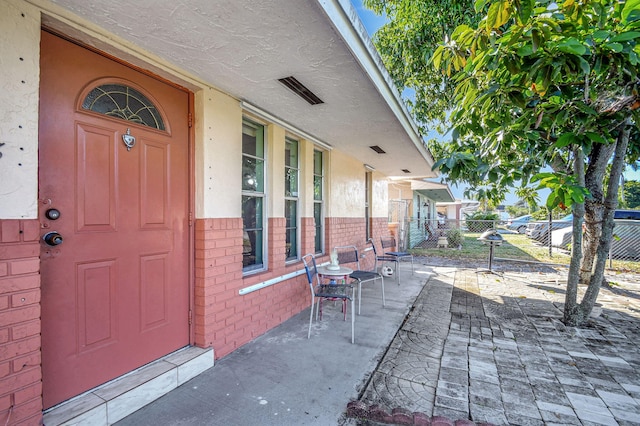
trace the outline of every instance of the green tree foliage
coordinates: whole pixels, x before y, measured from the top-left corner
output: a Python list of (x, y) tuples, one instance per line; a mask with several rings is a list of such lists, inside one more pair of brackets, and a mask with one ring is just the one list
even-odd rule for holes
[(457, 26), (462, 24), (473, 25), (481, 18), (473, 9), (473, 0), (362, 0), (365, 6), (380, 15), (386, 15), (389, 19), (388, 23), (382, 27), (373, 35), (373, 39), (386, 67), (395, 83), (402, 90), (409, 89), (411, 95), (406, 98), (407, 105), (425, 135), (429, 130), (430, 124), (444, 121), (452, 101), (452, 92), (451, 81), (429, 62), (438, 45), (452, 33)]
[[(547, 209), (574, 207), (574, 248), (566, 301), (565, 322), (576, 325), (586, 318), (598, 294), (611, 237), (618, 184), (626, 155), (631, 161), (637, 159), (639, 134), (638, 127), (640, 40), (640, 0), (567, 0), (563, 3), (527, 0), (476, 0), (475, 9), (485, 14), (477, 26), (459, 25), (451, 38), (434, 51), (433, 64), (455, 80), (452, 140), (439, 148), (440, 159), (435, 165), (452, 178), (495, 188), (495, 193), (518, 182), (538, 182), (539, 186), (552, 189), (546, 204)], [(575, 301), (581, 259), (589, 287), (580, 306)], [(586, 202), (587, 223), (586, 256), (582, 258), (581, 229)], [(555, 173), (539, 173), (542, 166), (551, 166)], [(606, 190), (603, 185), (608, 163), (610, 172)]]
[[(395, 23), (386, 27), (395, 31), (377, 39), (387, 66), (403, 88), (422, 84), (422, 75), (430, 75), (431, 82), (442, 81), (440, 86), (427, 86), (425, 90), (443, 99), (439, 109), (428, 95), (417, 95), (412, 108), (422, 122), (435, 117), (419, 111), (432, 109), (436, 115), (447, 111), (445, 105), (451, 105), (449, 139), (444, 143), (430, 144), (439, 168), (452, 182), (464, 181), (474, 188), (482, 188), (483, 197), (500, 201), (509, 187), (537, 182), (539, 186), (552, 189), (546, 204), (547, 209), (574, 209), (573, 256), (567, 288), (565, 322), (576, 325), (587, 317), (599, 291), (611, 238), (620, 175), (626, 162), (636, 161), (640, 152), (639, 109), (640, 105), (638, 67), (640, 60), (640, 0), (566, 0), (562, 2), (547, 0), (475, 0), (473, 16), (466, 11), (456, 22), (460, 23), (439, 47), (419, 50), (425, 57), (430, 54), (432, 67), (406, 66), (407, 51), (418, 55), (416, 35), (427, 18), (411, 18), (416, 11), (441, 8), (444, 12), (446, 1), (368, 1), (387, 7), (383, 9)], [(580, 306), (575, 301), (581, 261), (584, 274), (581, 278), (589, 286)], [(584, 258), (581, 241), (583, 216), (586, 225)], [(433, 69), (441, 69), (441, 81), (434, 78)], [(540, 174), (542, 167), (550, 167), (554, 173)], [(394, 39), (399, 47), (392, 51)]]
[(537, 190), (530, 186), (522, 186), (516, 189), (515, 194), (520, 198), (521, 202), (525, 203), (528, 207), (528, 213), (538, 210), (538, 207), (540, 199)]
[(626, 207), (630, 209), (640, 209), (640, 182), (634, 181), (627, 181), (624, 185), (623, 193)]
[(528, 207), (524, 207), (521, 205), (514, 205), (510, 206), (506, 206), (506, 211), (509, 213), (510, 217), (514, 218), (526, 215), (531, 213), (530, 209)]
[[(544, 165), (551, 164), (557, 172), (571, 173), (571, 145), (581, 145), (588, 154), (594, 144), (611, 144), (631, 111), (621, 105), (632, 105), (637, 98), (638, 32), (638, 0), (621, 3), (614, 1), (568, 1), (560, 5), (550, 1), (498, 1), (490, 4), (485, 0), (478, 0), (475, 8), (488, 11), (477, 28), (466, 25), (458, 26), (450, 40), (435, 51), (432, 62), (450, 75), (455, 74), (455, 105), (451, 118), (454, 124), (451, 143), (434, 148), (443, 158), (436, 164), (454, 180), (461, 178), (475, 185), (490, 185), (495, 194), (519, 181), (528, 182)], [(581, 199), (580, 192), (564, 191), (551, 199), (568, 205)]]

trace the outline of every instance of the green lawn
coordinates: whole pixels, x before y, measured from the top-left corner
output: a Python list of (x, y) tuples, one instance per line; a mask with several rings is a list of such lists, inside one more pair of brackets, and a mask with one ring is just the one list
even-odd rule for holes
[[(501, 234), (504, 239), (503, 244), (494, 248), (494, 258), (509, 259), (524, 261), (557, 264), (568, 265), (571, 257), (563, 251), (553, 248), (550, 256), (548, 247), (534, 244), (532, 240), (522, 234)], [(488, 260), (489, 248), (477, 240), (479, 233), (465, 233), (463, 246), (460, 250), (447, 248), (417, 248), (410, 251), (416, 256), (438, 256), (452, 259), (469, 260)], [(625, 271), (640, 272), (640, 262), (622, 261), (613, 260), (611, 269)], [(610, 267), (609, 259), (606, 268)]]

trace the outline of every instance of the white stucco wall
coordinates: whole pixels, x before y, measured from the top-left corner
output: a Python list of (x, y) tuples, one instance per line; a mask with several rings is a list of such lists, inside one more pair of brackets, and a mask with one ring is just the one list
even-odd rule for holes
[(266, 180), (267, 178), (268, 209), (267, 211), (268, 217), (284, 217), (284, 196), (285, 190), (284, 177), (285, 161), (285, 129), (275, 124), (270, 124), (265, 128), (267, 145), (267, 162), (268, 166)]
[(374, 171), (372, 174), (373, 183), (372, 181), (372, 200), (371, 213), (372, 217), (387, 217), (388, 215), (389, 202), (388, 189), (388, 181), (385, 176)]
[(331, 217), (363, 217), (365, 210), (365, 174), (366, 170), (362, 162), (338, 151), (334, 150), (330, 154), (330, 161), (326, 170), (328, 170), (326, 196), (329, 203), (329, 207), (326, 214)]
[(196, 141), (195, 160), (196, 191), (195, 195), (196, 207), (195, 218), (217, 218), (240, 217), (241, 211), (242, 110), (237, 100), (213, 88), (207, 88), (196, 93), (195, 110)]
[[(38, 123), (39, 75), (40, 12), (35, 8), (19, 0), (1, 0), (0, 5), (0, 71), (2, 88), (0, 94), (0, 219), (37, 218), (38, 155)], [(55, 167), (54, 163), (42, 166)]]

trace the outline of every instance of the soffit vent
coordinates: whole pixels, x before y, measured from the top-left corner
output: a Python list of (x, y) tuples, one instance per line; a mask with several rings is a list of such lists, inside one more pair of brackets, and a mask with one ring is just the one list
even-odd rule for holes
[(325, 103), (310, 90), (301, 83), (293, 76), (288, 77), (279, 79), (277, 80), (287, 87), (295, 93), (307, 101), (310, 105), (315, 105)]
[(376, 145), (374, 146), (373, 146), (368, 147), (377, 153), (379, 154), (383, 154), (387, 153), (380, 147)]

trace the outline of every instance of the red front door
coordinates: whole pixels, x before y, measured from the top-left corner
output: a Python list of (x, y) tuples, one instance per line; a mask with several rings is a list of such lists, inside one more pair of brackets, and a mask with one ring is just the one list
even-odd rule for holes
[(189, 240), (188, 217), (189, 206), (188, 93), (46, 32), (42, 32), (39, 131), (39, 211), (43, 236), (51, 231), (49, 242), (41, 241), (43, 393), (45, 407), (49, 407), (121, 375), (177, 349), (189, 344)]

